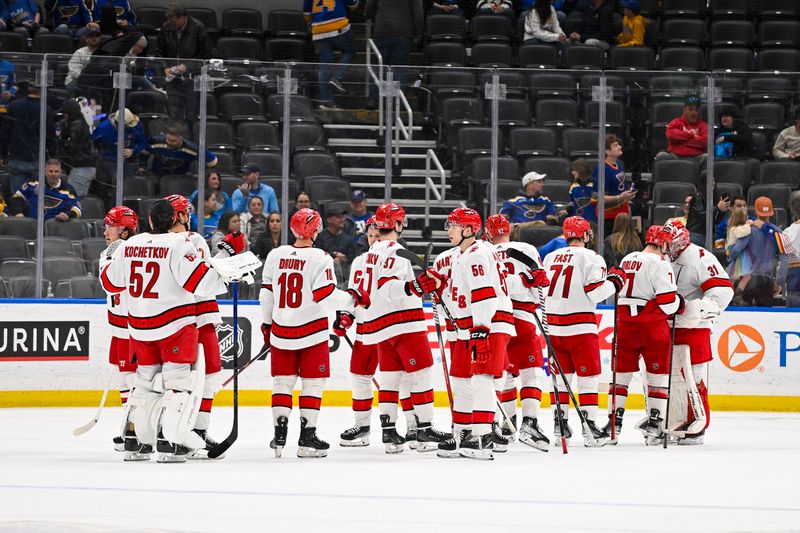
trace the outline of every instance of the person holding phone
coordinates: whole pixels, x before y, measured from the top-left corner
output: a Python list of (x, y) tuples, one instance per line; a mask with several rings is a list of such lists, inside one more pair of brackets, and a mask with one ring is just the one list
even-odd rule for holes
[[(629, 202), (636, 196), (636, 191), (631, 182), (625, 179), (623, 164), (620, 159), (623, 153), (622, 145), (619, 138), (613, 134), (608, 134), (605, 139), (605, 192), (604, 196), (605, 204), (604, 220), (605, 218), (604, 238), (610, 234), (613, 226), (613, 221), (619, 213), (631, 213)], [(593, 183), (594, 191), (598, 191), (599, 166), (593, 172)]]

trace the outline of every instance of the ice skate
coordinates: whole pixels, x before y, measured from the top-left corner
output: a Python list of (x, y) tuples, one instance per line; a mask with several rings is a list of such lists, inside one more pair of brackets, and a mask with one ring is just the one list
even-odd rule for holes
[(422, 452), (437, 451), (439, 443), (446, 441), (452, 437), (452, 434), (443, 432), (436, 429), (429, 423), (427, 424), (419, 424), (415, 432), (417, 441), (416, 451)]
[[(220, 444), (208, 435), (207, 430), (194, 429), (193, 431), (203, 439), (205, 443), (204, 447), (193, 451), (189, 453), (188, 458), (192, 460), (213, 459), (209, 457), (209, 452)], [(224, 453), (212, 460), (222, 459), (225, 457)]]
[(125, 441), (123, 437), (121, 436), (116, 436), (113, 438), (114, 450), (120, 452), (124, 452), (125, 450)]
[(390, 418), (389, 415), (380, 415), (380, 418), (382, 430), (382, 441), (385, 446), (385, 450), (387, 454), (397, 454), (403, 452), (403, 445), (405, 442), (404, 438), (397, 433), (394, 422), (390, 422)]
[[(561, 430), (559, 422), (559, 418), (556, 414), (554, 417), (554, 446), (560, 446)], [(568, 441), (572, 435), (572, 431), (568, 423), (568, 419), (566, 415), (563, 415), (563, 424), (565, 429), (564, 436)]]
[(625, 410), (624, 408), (617, 408), (616, 411), (615, 437), (613, 440), (610, 438), (611, 432), (611, 415), (609, 415), (609, 419), (608, 423), (604, 426), (603, 431), (609, 435), (609, 444), (616, 445), (618, 441), (622, 428), (622, 423), (623, 417)]
[(342, 432), (340, 436), (340, 446), (345, 447), (361, 447), (369, 445), (370, 426), (360, 426), (356, 425)]
[(644, 435), (647, 445), (656, 445), (663, 442), (664, 434), (662, 429), (663, 425), (663, 420), (658, 409), (649, 409), (649, 416), (648, 416), (637, 423), (636, 428), (638, 430)]
[(409, 426), (406, 433), (405, 441), (409, 448), (413, 450), (417, 449), (418, 444), (417, 435), (417, 426)]
[(150, 445), (140, 443), (137, 438), (133, 429), (128, 429), (125, 433), (123, 449), (125, 453), (123, 460), (127, 462), (144, 461), (150, 460), (153, 450), (152, 446)]
[(288, 432), (288, 418), (285, 416), (279, 416), (275, 427), (274, 436), (269, 446), (275, 451), (275, 457), (280, 459), (282, 451), (286, 444)]
[(685, 446), (702, 445), (704, 442), (704, 435), (705, 431), (704, 430), (699, 433), (692, 435), (687, 435), (686, 437), (677, 439), (677, 445)]
[(479, 460), (494, 460), (493, 450), (494, 446), (493, 433), (490, 432), (479, 436), (472, 435), (468, 438), (460, 443), (459, 452), (463, 457)]
[[(502, 427), (502, 436), (506, 438), (510, 443), (516, 441), (516, 434), (511, 428), (508, 422), (509, 421), (505, 421)], [(517, 425), (517, 414), (511, 416), (511, 421), (514, 427), (515, 428), (519, 429)]]
[(455, 433), (450, 438), (445, 441), (439, 443), (438, 446), (437, 456), (443, 458), (457, 458), (461, 457), (459, 450), (459, 444), (470, 437), (471, 433), (471, 430), (465, 429)]
[(584, 439), (584, 447), (600, 447), (605, 446), (608, 442), (610, 437), (605, 431), (597, 427), (594, 421), (588, 419), (586, 411), (582, 411), (585, 422), (582, 432)]
[(544, 452), (548, 451), (549, 440), (541, 431), (536, 418), (528, 417), (523, 417), (522, 421), (522, 425), (519, 431), (519, 439), (523, 444)]
[(297, 456), (300, 458), (319, 458), (326, 457), (330, 445), (326, 442), (322, 440), (317, 436), (315, 427), (307, 427), (308, 421), (305, 417), (300, 417), (301, 427), (301, 433), (298, 442), (298, 447)]
[(504, 436), (500, 427), (497, 423), (493, 423), (492, 433), (493, 439), (493, 448), (495, 452), (500, 453), (504, 453), (507, 451), (509, 444), (509, 439)]
[(183, 463), (187, 461), (190, 450), (188, 447), (178, 444), (169, 442), (164, 438), (163, 434), (160, 430), (159, 432), (156, 445), (157, 457), (157, 463)]

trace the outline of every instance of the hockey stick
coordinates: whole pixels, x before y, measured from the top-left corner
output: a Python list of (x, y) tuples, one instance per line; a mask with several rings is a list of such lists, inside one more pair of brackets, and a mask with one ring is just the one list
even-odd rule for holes
[[(351, 354), (354, 349), (354, 344), (346, 334), (343, 336), (347, 343), (351, 349)], [(380, 391), (380, 386), (378, 382), (374, 376), (372, 376), (372, 382), (376, 388), (376, 389)]]
[(546, 316), (546, 312), (544, 308), (544, 297), (542, 289), (539, 287), (539, 299), (542, 312), (543, 321), (539, 319), (538, 315), (534, 312), (533, 314), (538, 326), (542, 332), (545, 339), (548, 352), (548, 357), (549, 373), (551, 377), (553, 390), (553, 394), (556, 404), (556, 416), (560, 430), (563, 455), (568, 453), (568, 448), (565, 433), (566, 425), (561, 407), (560, 396), (558, 389), (557, 382), (552, 366), (549, 362), (555, 360), (555, 353), (550, 340), (547, 330), (543, 325), (547, 321)]
[(112, 369), (109, 374), (105, 388), (98, 408), (93, 419), (87, 423), (73, 430), (73, 436), (77, 437), (86, 433), (92, 429), (98, 422), (105, 404), (112, 380), (116, 369)]
[(672, 319), (671, 330), (671, 334), (670, 353), (668, 366), (669, 372), (667, 391), (667, 401), (665, 419), (665, 427), (663, 448), (667, 450), (669, 439), (669, 435), (668, 431), (669, 425), (669, 415), (672, 380), (672, 370), (675, 340), (676, 320), (677, 314), (674, 314)]
[[(432, 306), (434, 321), (440, 352), (444, 378), (448, 396), (449, 403), (452, 415), (454, 407), (453, 397), (449, 375), (449, 371), (445, 353), (445, 345), (442, 333), (437, 306), (439, 302), (444, 307), (444, 303), (439, 299), (437, 294), (437, 298), (432, 298)], [(426, 247), (426, 251), (424, 263), (426, 269), (429, 263), (433, 248), (433, 243), (429, 243)]]
[[(239, 376), (249, 367), (255, 362), (259, 360), (266, 354), (267, 356), (270, 354), (270, 350), (269, 345), (265, 344), (257, 355), (248, 361), (238, 372)], [(233, 374), (232, 376), (225, 380), (221, 386), (221, 388), (224, 388), (235, 379)]]
[(612, 366), (611, 409), (611, 440), (612, 442), (616, 440), (616, 401), (617, 363), (617, 318), (618, 294), (615, 292), (614, 300), (613, 327), (612, 355), (611, 356)]
[(233, 377), (233, 419), (232, 428), (228, 437), (208, 452), (208, 457), (212, 459), (218, 458), (230, 448), (238, 437), (238, 375), (239, 371), (238, 362), (238, 281), (232, 281), (233, 297), (233, 346), (234, 360)]

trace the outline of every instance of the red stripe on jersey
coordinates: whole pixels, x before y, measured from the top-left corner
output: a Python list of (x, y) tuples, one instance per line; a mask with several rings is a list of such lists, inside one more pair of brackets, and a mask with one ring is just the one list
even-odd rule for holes
[(387, 391), (381, 390), (378, 395), (379, 403), (390, 403), (394, 404), (398, 403), (399, 395), (398, 391)]
[(712, 288), (719, 287), (725, 287), (733, 289), (732, 283), (729, 279), (717, 278), (712, 278), (707, 280), (701, 284), (700, 289), (705, 292)]
[(621, 385), (617, 385), (615, 390), (614, 388), (610, 386), (609, 389), (609, 394), (627, 397), (628, 395), (628, 387), (626, 386)]
[(392, 277), (388, 277), (380, 278), (378, 281), (377, 288), (379, 289), (386, 283), (393, 280), (397, 280), (399, 279), (395, 276), (390, 276)]
[(197, 288), (204, 277), (209, 270), (208, 265), (204, 262), (200, 262), (183, 286), (183, 288), (189, 292), (193, 293)]
[(578, 400), (581, 406), (598, 406), (598, 393), (580, 393), (578, 396)]
[(108, 321), (109, 325), (120, 328), (127, 328), (128, 324), (128, 317), (114, 314), (110, 311), (108, 311), (107, 316)]
[(485, 287), (477, 289), (471, 291), (471, 300), (472, 304), (476, 304), (476, 303), (496, 297), (496, 293), (493, 287)]
[(205, 314), (219, 312), (219, 308), (216, 300), (211, 300), (207, 301), (196, 303), (196, 314), (199, 316)]
[(200, 407), (200, 411), (203, 412), (210, 412), (212, 408), (213, 400), (214, 399), (202, 399), (201, 402)]
[(400, 400), (400, 404), (404, 412), (405, 411), (409, 411), (413, 410), (414, 406), (414, 404), (411, 397), (409, 395), (408, 397), (402, 398)]
[(272, 284), (262, 284), (261, 287), (263, 289), (270, 290), (268, 291), (273, 291), (273, 287)]
[(314, 302), (319, 302), (323, 300), (332, 294), (336, 286), (332, 283), (328, 285), (317, 289), (312, 291), (313, 295)]
[(448, 319), (445, 320), (446, 330), (450, 332), (454, 332), (455, 330), (455, 328), (452, 322)]
[(357, 323), (356, 326), (356, 334), (358, 335), (362, 335), (363, 333), (363, 324), (359, 323)]
[(495, 323), (499, 322), (506, 323), (513, 325), (514, 321), (513, 314), (508, 312), (502, 311), (497, 311), (492, 318), (492, 322)]
[[(568, 392), (559, 392), (559, 401), (561, 405), (568, 405), (570, 400)], [(549, 392), (551, 405), (556, 405), (555, 396), (553, 392)]]
[(669, 304), (674, 302), (675, 300), (676, 291), (671, 291), (671, 292), (659, 294), (656, 295), (656, 303), (660, 305)]
[(497, 397), (500, 402), (507, 402), (516, 401), (517, 397), (517, 391), (515, 388), (513, 389), (506, 390), (496, 393)]
[(532, 399), (541, 401), (542, 392), (541, 389), (534, 387), (523, 387), (520, 392), (520, 400)]
[(648, 397), (652, 398), (661, 399), (667, 399), (668, 397), (667, 389), (660, 387), (648, 386)]
[(597, 282), (596, 282), (585, 285), (584, 289), (585, 293), (588, 293), (598, 288), (603, 285), (604, 281), (605, 280)]
[(375, 333), (394, 325), (422, 321), (426, 320), (422, 308), (394, 312), (384, 315), (374, 320), (365, 323), (363, 327), (363, 334)]
[(373, 399), (352, 399), (352, 410), (358, 412), (362, 412), (371, 410), (373, 402)]
[(452, 415), (452, 419), (454, 424), (466, 425), (470, 425), (472, 422), (472, 412), (466, 412), (453, 411)]
[(292, 340), (295, 339), (301, 339), (323, 331), (327, 331), (328, 327), (328, 322), (327, 318), (321, 318), (305, 324), (294, 326), (284, 326), (273, 322), (271, 330), (271, 334), (279, 338)]
[(429, 404), (433, 403), (434, 399), (433, 389), (424, 392), (416, 393), (411, 393), (411, 399), (414, 405), (417, 406)]
[(130, 327), (141, 330), (157, 329), (179, 319), (190, 317), (194, 317), (196, 313), (195, 311), (196, 307), (194, 303), (172, 308), (157, 315), (150, 317), (137, 317), (130, 315), (128, 319)]
[(534, 313), (538, 306), (539, 305), (531, 302), (527, 302), (512, 300), (512, 306), (514, 310), (525, 311), (530, 313)]
[(575, 313), (564, 315), (557, 315), (548, 313), (547, 317), (550, 325), (561, 326), (567, 326), (581, 324), (596, 324), (594, 313)]
[(472, 424), (492, 424), (494, 420), (495, 416), (495, 411), (483, 411), (473, 410), (472, 415)]
[(457, 318), (456, 320), (456, 324), (458, 328), (462, 330), (471, 329), (473, 324), (472, 319), (472, 317), (468, 317), (464, 318)]
[(321, 397), (305, 396), (300, 395), (299, 400), (299, 409), (306, 409), (319, 410), (321, 405)]
[(271, 400), (272, 407), (284, 407), (290, 409), (292, 408), (292, 395), (290, 394), (273, 393)]
[(107, 275), (107, 271), (111, 264), (111, 262), (102, 269), (100, 278), (104, 289), (108, 292), (115, 293), (119, 293), (124, 291), (126, 289), (123, 287), (117, 287), (108, 279)]

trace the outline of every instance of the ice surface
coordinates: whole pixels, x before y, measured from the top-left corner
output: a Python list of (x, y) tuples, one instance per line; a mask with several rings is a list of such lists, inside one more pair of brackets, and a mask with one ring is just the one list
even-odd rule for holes
[[(546, 454), (516, 443), (492, 462), (437, 458), (434, 453), (421, 454), (408, 450), (397, 456), (385, 456), (374, 420), (371, 447), (339, 448), (338, 434), (353, 423), (350, 409), (322, 408), (319, 434), (333, 445), (327, 459), (298, 459), (295, 455), (299, 424), (295, 410), (290, 424), (289, 445), (278, 460), (267, 447), (272, 434), (270, 411), (264, 407), (240, 409), (240, 438), (224, 460), (179, 464), (123, 463), (121, 454), (113, 451), (111, 440), (119, 426), (121, 409), (106, 409), (98, 425), (86, 435), (72, 438), (71, 431), (91, 419), (95, 409), (0, 409), (0, 532), (206, 531), (211, 532), (263, 531), (370, 532), (448, 531), (466, 532), (570, 531), (661, 532), (678, 531), (800, 531), (800, 499), (796, 485), (800, 467), (800, 414), (714, 413), (704, 447), (645, 448), (639, 433), (632, 429), (642, 412), (627, 412), (620, 445), (601, 449), (583, 448), (576, 416), (570, 422), (575, 434), (567, 457), (554, 447)], [(212, 434), (220, 440), (229, 432), (231, 408), (217, 408), (212, 414)], [(437, 408), (437, 422), (441, 429), (449, 425), (449, 412)], [(542, 425), (550, 437), (552, 419), (542, 416)]]

